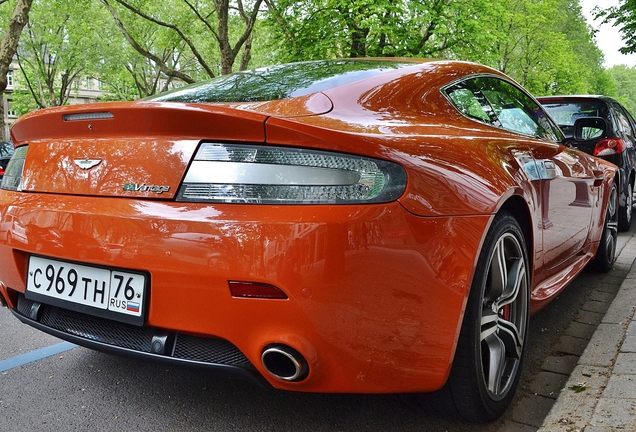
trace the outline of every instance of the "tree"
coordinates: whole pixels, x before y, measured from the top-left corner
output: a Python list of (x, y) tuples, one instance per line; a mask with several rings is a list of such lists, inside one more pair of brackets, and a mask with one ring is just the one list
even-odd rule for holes
[(278, 52), (283, 53), (285, 60), (303, 60), (321, 58), (379, 56), (438, 57), (451, 57), (460, 47), (467, 51), (483, 49), (488, 36), (477, 32), (475, 27), (481, 27), (476, 19), (480, 10), (489, 8), (492, 0), (415, 0), (407, 2), (395, 2), (391, 0), (356, 0), (352, 1), (338, 0), (265, 0), (268, 11), (267, 17), (270, 31), (276, 34), (279, 44)]
[(583, 93), (595, 92), (603, 84), (602, 54), (593, 41), (592, 30), (587, 24), (582, 14), (580, 6), (576, 0), (538, 0), (534, 1), (512, 0), (500, 0), (481, 13), (480, 20), (489, 23), (494, 39), (488, 50), (472, 59), (491, 65), (513, 77), (534, 94)]
[(603, 17), (603, 23), (614, 23), (614, 26), (618, 27), (625, 45), (618, 50), (623, 54), (636, 53), (636, 0), (621, 0), (620, 4), (606, 9), (596, 9), (596, 17)]
[(104, 26), (102, 33), (105, 39), (109, 42), (101, 51), (102, 58), (96, 66), (95, 70), (102, 84), (102, 89), (108, 91), (109, 95), (99, 98), (103, 100), (128, 100), (146, 97), (168, 89), (178, 77), (165, 75), (161, 65), (166, 65), (170, 68), (175, 68), (180, 66), (182, 71), (191, 71), (195, 70), (184, 60), (185, 45), (156, 25), (146, 20), (139, 19), (133, 20), (129, 34), (136, 40), (143, 41), (145, 49), (153, 51), (160, 60), (159, 64), (148, 57), (142, 55), (130, 44), (113, 19), (107, 8), (97, 8), (102, 10), (105, 15), (102, 22)]
[(630, 112), (633, 116), (636, 115), (636, 68), (623, 65), (617, 65), (607, 70), (609, 74), (616, 83), (618, 88), (620, 88), (620, 94), (618, 94), (617, 98)]
[[(0, 41), (0, 98), (4, 98), (4, 92), (7, 86), (7, 74), (12, 60), (17, 50), (18, 44), (22, 31), (28, 20), (29, 13), (32, 5), (32, 0), (18, 0), (10, 20), (8, 27)], [(5, 112), (3, 103), (0, 103), (0, 117), (2, 120), (1, 137), (3, 141), (7, 141), (4, 124)], [(0, 3), (1, 4), (8, 2), (5, 0)]]
[(375, 56), (437, 57), (470, 60), (487, 64), (510, 75), (534, 92), (542, 94), (560, 92), (589, 92), (603, 85), (607, 76), (603, 76), (601, 51), (594, 44), (592, 33), (583, 16), (578, 0), (416, 0), (408, 2), (396, 2), (389, 0), (300, 0), (265, 0), (268, 8), (267, 23), (278, 42), (272, 41), (273, 50), (280, 53), (283, 60), (303, 60), (319, 58)]
[[(93, 68), (100, 60), (99, 52), (104, 43), (100, 35), (101, 23), (87, 19), (76, 10), (89, 10), (93, 0), (40, 0), (32, 12), (32, 16), (26, 28), (17, 57), (22, 74), (24, 87), (30, 95), (37, 108), (65, 105), (78, 81), (93, 77)], [(24, 92), (17, 92), (14, 97), (17, 107), (22, 103)]]
[[(177, 40), (177, 46), (182, 45), (185, 49), (181, 52), (182, 60), (190, 61), (195, 60), (197, 68), (204, 72), (208, 77), (214, 77), (216, 73), (213, 61), (216, 57), (208, 55), (216, 50), (220, 55), (220, 73), (225, 74), (232, 72), (236, 60), (243, 49), (243, 54), (240, 68), (245, 69), (249, 61), (253, 29), (263, 0), (215, 0), (211, 2), (194, 2), (190, 0), (171, 0), (158, 3), (148, 0), (127, 1), (123, 0), (100, 0), (108, 9), (120, 30), (134, 49), (140, 54), (158, 65), (164, 75), (190, 83), (194, 82), (196, 77), (182, 70), (181, 63), (169, 64), (144, 40), (134, 36), (134, 27), (130, 24), (135, 20), (142, 20), (153, 24), (167, 31), (169, 35)], [(232, 38), (231, 26), (236, 29), (241, 28), (236, 38)], [(210, 45), (215, 41), (215, 46)]]
[(477, 61), (504, 71), (536, 94), (571, 93), (611, 93), (615, 91), (613, 78), (602, 68), (602, 54), (593, 41), (593, 32), (583, 18), (578, 0), (419, 0), (397, 2), (389, 0), (162, 0), (38, 0), (22, 38), (19, 53), (23, 87), (14, 91), (14, 107), (22, 111), (67, 103), (77, 82), (86, 78), (99, 79), (103, 90), (109, 93), (102, 100), (125, 100), (145, 97), (181, 84), (194, 82), (238, 69), (282, 62), (323, 58), (377, 56), (434, 57)]

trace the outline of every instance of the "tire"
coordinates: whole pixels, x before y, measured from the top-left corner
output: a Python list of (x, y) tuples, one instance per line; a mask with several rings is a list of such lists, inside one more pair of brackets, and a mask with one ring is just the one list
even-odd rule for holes
[(443, 388), (437, 392), (418, 396), (421, 405), (441, 413), (472, 422), (486, 422), (495, 420), (502, 415), (510, 404), (516, 390), (521, 372), (528, 332), (530, 289), (529, 265), (527, 249), (521, 228), (512, 215), (504, 212), (496, 216), (486, 238), (479, 258), (466, 309), (454, 360), (449, 378)]
[(629, 181), (627, 186), (627, 190), (626, 205), (619, 208), (618, 217), (618, 231), (623, 232), (627, 231), (631, 228), (633, 209), (633, 186), (631, 181)]
[(618, 210), (618, 194), (616, 184), (613, 184), (611, 189), (604, 222), (603, 231), (597, 252), (595, 257), (590, 264), (591, 269), (601, 272), (606, 272), (611, 269), (615, 260), (616, 248), (618, 232), (618, 214), (621, 214)]

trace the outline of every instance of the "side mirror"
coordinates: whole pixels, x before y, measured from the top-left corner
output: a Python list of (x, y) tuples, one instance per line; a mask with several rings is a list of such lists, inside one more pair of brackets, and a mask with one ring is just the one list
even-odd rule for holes
[(577, 141), (583, 141), (606, 138), (607, 126), (605, 119), (598, 117), (584, 117), (576, 120), (573, 127), (573, 138)]

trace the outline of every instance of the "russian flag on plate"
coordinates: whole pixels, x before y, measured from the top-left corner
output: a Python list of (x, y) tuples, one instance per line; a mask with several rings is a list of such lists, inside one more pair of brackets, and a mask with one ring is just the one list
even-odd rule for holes
[(127, 305), (126, 310), (132, 312), (139, 312), (140, 304), (138, 303), (131, 302), (127, 302)]

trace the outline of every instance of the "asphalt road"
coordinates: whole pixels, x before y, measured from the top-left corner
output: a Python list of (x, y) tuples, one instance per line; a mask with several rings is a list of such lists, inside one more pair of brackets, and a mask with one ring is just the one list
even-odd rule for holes
[[(578, 277), (558, 299), (531, 319), (530, 345), (519, 390), (512, 407), (501, 420), (489, 425), (469, 425), (427, 413), (413, 407), (409, 398), (398, 395), (333, 395), (297, 393), (258, 389), (245, 382), (215, 377), (202, 370), (171, 367), (125, 359), (77, 347), (46, 357), (40, 349), (65, 349), (61, 341), (22, 324), (5, 308), (0, 308), (0, 431), (90, 431), (113, 430), (144, 431), (468, 431), (537, 430), (531, 419), (524, 424), (517, 423), (526, 409), (527, 396), (535, 391), (536, 379), (546, 358), (553, 355), (561, 337), (600, 284), (621, 284), (621, 272), (600, 275), (586, 272)], [(634, 233), (634, 229), (620, 235), (619, 247), (624, 246)]]

